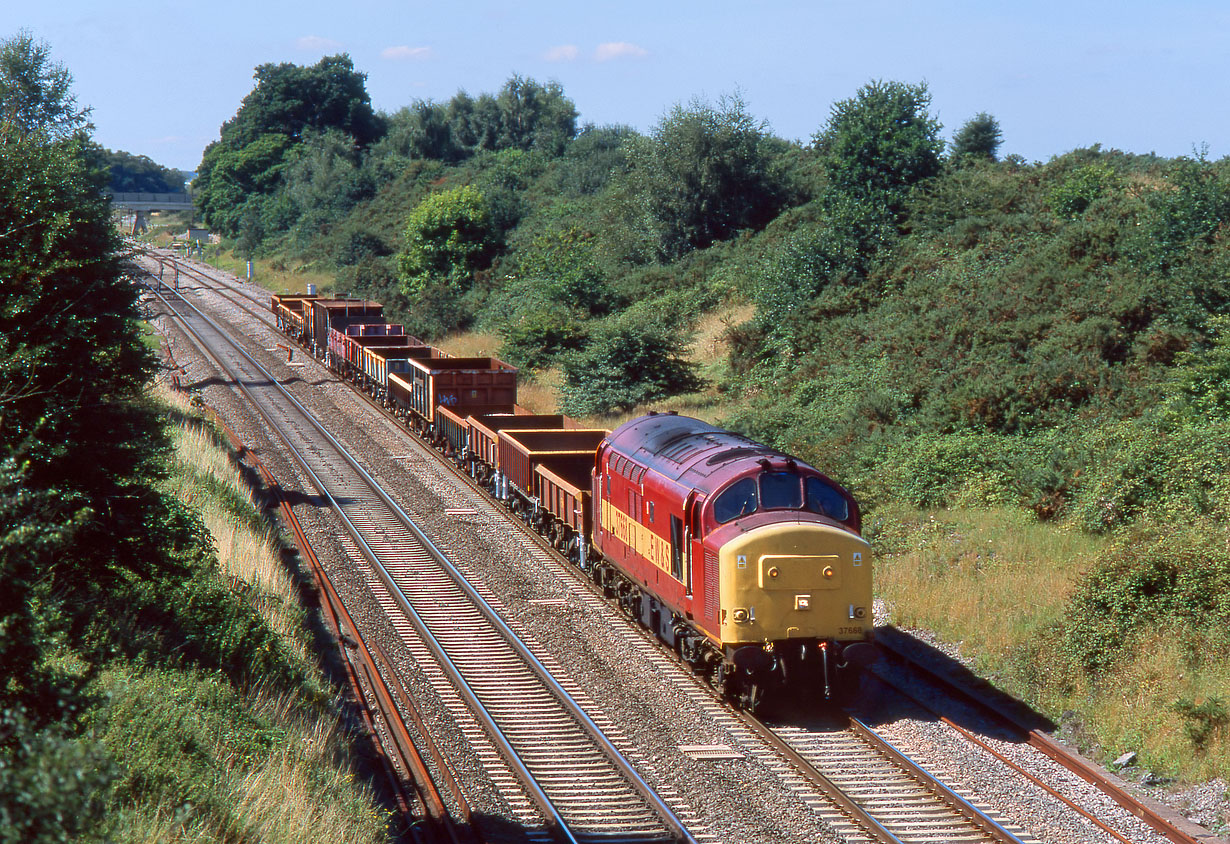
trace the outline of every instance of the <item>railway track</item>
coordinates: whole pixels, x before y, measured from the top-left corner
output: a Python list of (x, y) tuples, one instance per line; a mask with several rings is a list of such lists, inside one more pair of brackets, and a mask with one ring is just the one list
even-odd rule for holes
[(1131, 844), (1131, 839), (998, 751), (993, 746), (926, 703), (918, 691), (919, 683), (926, 683), (942, 689), (946, 697), (960, 701), (1017, 735), (1019, 742), (1032, 747), (1040, 754), (1081, 778), (1173, 844), (1223, 844), (1223, 840), (1165, 807), (1133, 795), (1122, 781), (1064, 747), (1021, 717), (993, 702), (1003, 696), (987, 688), (977, 691), (929, 664), (910, 647), (910, 637), (891, 627), (883, 631), (880, 645), (891, 660), (906, 667), (915, 680), (912, 689), (895, 679), (882, 676), (878, 679), (934, 716), (937, 721), (1016, 772), (1038, 788), (1047, 792), (1106, 834), (1108, 841)]
[(846, 724), (830, 730), (807, 729), (789, 725), (770, 725), (746, 715), (745, 720), (773, 746), (789, 758), (803, 775), (840, 808), (843, 816), (829, 821), (846, 840), (899, 844), (906, 842), (944, 842), (948, 844), (981, 844), (988, 841), (1003, 844), (1033, 844), (1037, 841), (1023, 832), (1012, 828), (960, 795), (852, 715)]
[[(860, 724), (824, 730), (808, 730), (789, 725), (767, 726), (735, 714), (714, 699), (708, 688), (697, 682), (687, 696), (724, 728), (737, 732), (739, 721), (759, 740), (740, 742), (738, 751), (728, 747), (707, 750), (721, 754), (758, 756), (769, 767), (783, 767), (771, 755), (789, 760), (789, 771), (783, 770), (782, 779), (849, 841), (979, 841), (1026, 842), (1035, 840), (997, 820), (988, 809), (975, 807), (893, 749)], [(561, 562), (545, 540), (517, 519), (508, 519), (543, 550), (545, 556), (578, 581), (586, 578), (565, 562)], [(642, 632), (643, 650), (658, 652), (658, 658), (669, 662), (669, 656), (656, 640)], [(439, 461), (456, 476), (470, 483), (469, 477), (447, 461)], [(268, 324), (272, 321), (230, 296), (226, 297)], [(194, 269), (194, 275), (207, 285), (217, 280)], [(244, 292), (243, 296), (263, 309), (263, 301)], [(1092, 819), (1091, 815), (1068, 801), (1070, 807)], [(817, 791), (826, 795), (824, 807), (816, 798)], [(374, 408), (383, 409), (363, 395)], [(1116, 840), (1128, 840), (1114, 832)], [(491, 501), (492, 509), (504, 510)]]
[[(458, 716), (479, 723), (508, 771), (494, 774), (495, 782), (515, 783), (528, 795), (539, 818), (520, 818), (560, 841), (695, 841), (669, 805), (647, 785), (636, 770), (494, 610), (330, 433), (216, 323), (184, 298), (165, 297), (164, 303), (211, 354), (279, 436), (345, 525), (350, 540), (370, 564), (394, 622), (412, 652), (445, 677), (469, 711)], [(510, 806), (522, 801), (521, 795), (510, 795)]]

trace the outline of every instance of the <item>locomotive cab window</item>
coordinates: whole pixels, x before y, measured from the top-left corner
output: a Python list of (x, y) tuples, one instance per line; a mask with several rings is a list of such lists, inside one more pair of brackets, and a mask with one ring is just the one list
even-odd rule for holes
[(740, 516), (750, 514), (756, 510), (758, 504), (756, 479), (751, 477), (741, 479), (733, 484), (715, 498), (713, 506), (713, 514), (717, 522), (724, 523)]
[(808, 510), (840, 521), (844, 521), (849, 518), (849, 511), (848, 504), (845, 498), (840, 492), (820, 478), (812, 477), (806, 480), (806, 505)]
[(802, 484), (800, 478), (797, 474), (789, 472), (766, 472), (760, 476), (760, 494), (761, 506), (766, 509), (800, 509), (803, 504)]

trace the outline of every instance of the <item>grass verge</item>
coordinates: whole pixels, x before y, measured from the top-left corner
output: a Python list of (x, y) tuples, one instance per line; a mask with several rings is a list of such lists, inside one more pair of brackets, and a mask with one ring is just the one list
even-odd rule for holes
[(278, 541), (220, 435), (191, 410), (183, 395), (166, 391), (158, 396), (170, 406), (173, 453), (163, 490), (197, 510), (214, 543), (219, 576), (235, 599), (253, 608), (282, 644), (283, 659), (292, 664), (283, 672), (308, 678), (293, 689), (255, 680), (239, 683), (221, 672), (118, 658), (92, 682), (96, 698), (108, 702), (91, 718), (93, 734), (116, 760), (119, 774), (111, 793), (110, 839), (137, 842), (258, 841), (267, 842), (387, 842), (388, 813), (379, 807), (368, 785), (356, 776), (353, 741), (340, 707), (313, 658), (311, 620), (298, 602), (298, 585), (283, 565)]

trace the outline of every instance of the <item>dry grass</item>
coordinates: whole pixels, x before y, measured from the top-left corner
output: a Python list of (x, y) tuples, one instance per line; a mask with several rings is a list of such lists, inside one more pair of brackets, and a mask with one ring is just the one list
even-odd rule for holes
[[(1137, 751), (1151, 768), (1191, 781), (1230, 776), (1230, 722), (1219, 720), (1218, 707), (1230, 702), (1230, 658), (1213, 643), (1185, 641), (1169, 630), (1155, 630), (1122, 646), (1119, 660), (1094, 683), (1068, 667), (1052, 646), (1078, 581), (1106, 552), (1108, 540), (1050, 524), (1037, 524), (1028, 515), (1012, 510), (952, 510), (928, 512), (882, 506), (868, 525), (877, 537), (876, 591), (885, 601), (892, 622), (905, 627), (929, 629), (976, 661), (980, 670), (1009, 691), (1052, 715), (1071, 711), (1079, 728), (1111, 760), (1127, 750)], [(1211, 715), (1184, 714), (1182, 700), (1195, 707), (1211, 706)], [(1208, 731), (1196, 742), (1191, 731), (1204, 728)]]
[(755, 314), (755, 305), (748, 303), (728, 305), (705, 315), (699, 321), (690, 351), (690, 358), (703, 367), (717, 365), (724, 365), (729, 356), (729, 349), (728, 335), (731, 329), (751, 319)]
[[(193, 732), (194, 739), (205, 742), (195, 750), (216, 761), (208, 787), (211, 805), (225, 808), (225, 814), (190, 812), (185, 820), (164, 808), (147, 814), (136, 810), (125, 818), (119, 831), (125, 841), (153, 844), (176, 842), (257, 841), (273, 844), (305, 844), (323, 841), (386, 842), (385, 816), (349, 771), (349, 739), (334, 718), (305, 717), (306, 708), (293, 698), (269, 695), (257, 689), (243, 701), (247, 711), (278, 728), (277, 746), (255, 757), (236, 751), (233, 734), (226, 731)], [(119, 693), (149, 693), (149, 677), (122, 688)], [(169, 706), (143, 710), (155, 722), (171, 714)]]
[[(171, 436), (175, 463), (181, 468), (167, 479), (171, 493), (197, 510), (214, 541), (220, 571), (250, 588), (250, 596), (266, 621), (292, 648), (300, 659), (310, 662), (302, 608), (298, 605), (295, 583), (280, 559), (279, 540), (271, 526), (265, 523), (259, 513), (259, 505), (233, 461), (232, 453), (220, 445), (216, 434), (201, 421), (185, 421), (173, 427)], [(164, 389), (158, 394), (187, 412), (188, 408), (182, 393)], [(237, 518), (237, 510), (250, 511), (247, 519)]]
[(1006, 656), (1060, 618), (1075, 584), (1094, 562), (1102, 541), (1084, 534), (1033, 521), (1027, 514), (1011, 510), (956, 510), (931, 513), (885, 507), (876, 512), (877, 530), (886, 535), (884, 543), (893, 550), (878, 559), (876, 589), (884, 600), (895, 624), (933, 630), (946, 640), (964, 643), (972, 653)]
[(448, 353), (458, 357), (497, 357), (502, 341), (498, 334), (492, 333), (463, 332), (451, 334), (434, 344)]
[(558, 384), (561, 376), (558, 370), (552, 370), (543, 373), (539, 373), (533, 381), (522, 380), (518, 384), (518, 404), (537, 414), (551, 414), (560, 412), (558, 401)]
[[(356, 832), (367, 831), (366, 840), (383, 841), (379, 832), (384, 820), (355, 794), (353, 776), (347, 769), (347, 737), (341, 732), (336, 721), (300, 718), (298, 705), (291, 699), (258, 696), (251, 707), (272, 721), (283, 725), (288, 733), (286, 740), (258, 766), (249, 765), (245, 759), (230, 759), (229, 791), (234, 803), (234, 825), (228, 832), (238, 840), (273, 842), (344, 841), (356, 840)], [(367, 830), (356, 829), (356, 818), (366, 820)], [(321, 800), (323, 794), (332, 795), (339, 799)]]
[(1192, 650), (1201, 648), (1200, 643), (1185, 643), (1164, 631), (1155, 631), (1148, 640), (1139, 642), (1134, 649), (1135, 659), (1112, 670), (1095, 688), (1078, 688), (1073, 706), (1081, 712), (1101, 746), (1106, 748), (1111, 759), (1127, 750), (1135, 750), (1160, 770), (1180, 772), (1185, 779), (1198, 780), (1230, 776), (1230, 724), (1213, 725), (1204, 739), (1194, 746), (1188, 730), (1200, 728), (1200, 719), (1184, 715), (1176, 704), (1183, 700), (1198, 705), (1211, 701), (1230, 702), (1230, 678), (1225, 658), (1211, 659), (1198, 672), (1181, 668), (1190, 663)]
[[(254, 282), (275, 293), (304, 292), (308, 284), (315, 284), (318, 294), (337, 294), (335, 277), (332, 273), (313, 269), (310, 265), (296, 264), (287, 265), (280, 260), (268, 260), (256, 259), (254, 263)], [(231, 252), (219, 252), (216, 246), (211, 248), (206, 257), (208, 263), (241, 279), (247, 279), (246, 261)], [(349, 293), (354, 291), (339, 291)]]

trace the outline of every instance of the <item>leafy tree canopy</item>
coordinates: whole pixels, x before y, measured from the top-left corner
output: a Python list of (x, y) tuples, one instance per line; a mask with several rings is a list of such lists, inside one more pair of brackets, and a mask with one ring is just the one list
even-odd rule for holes
[(148, 157), (121, 151), (104, 150), (103, 154), (105, 163), (110, 173), (110, 183), (109, 187), (112, 192), (150, 192), (157, 193), (180, 192), (184, 190), (185, 174), (181, 171), (161, 166)]
[(389, 120), (389, 134), (399, 153), (410, 158), (426, 158), (456, 163), (482, 151), (496, 152), (506, 150), (538, 151), (553, 156), (560, 155), (577, 133), (577, 110), (557, 82), (545, 84), (515, 74), (506, 82), (497, 95), (483, 94), (475, 98), (461, 90), (447, 103), (419, 100), (395, 113)]
[(398, 255), (398, 274), (404, 291), (411, 295), (420, 292), (434, 281), (447, 280), (459, 287), (468, 287), (473, 271), (482, 267), (490, 260), (495, 234), (484, 196), (477, 188), (467, 185), (434, 194), (417, 205), (406, 220), (404, 250)]
[(1002, 141), (1002, 133), (997, 120), (991, 115), (985, 112), (980, 112), (964, 124), (953, 137), (951, 152), (953, 159), (959, 160), (969, 158), (995, 161)]
[(827, 126), (814, 137), (815, 148), (819, 153), (832, 190), (857, 199), (884, 203), (895, 215), (902, 210), (906, 193), (910, 187), (939, 173), (944, 143), (940, 137), (941, 124), (928, 113), (932, 99), (925, 83), (914, 85), (898, 82), (873, 81), (862, 87), (853, 98), (840, 101), (833, 106)]
[(777, 215), (784, 203), (787, 191), (780, 174), (774, 167), (774, 154), (779, 150), (763, 122), (753, 118), (740, 95), (721, 97), (715, 106), (697, 99), (686, 108), (678, 104), (660, 120), (648, 139), (635, 137), (627, 148), (630, 168), (627, 178), (636, 197), (636, 207), (647, 209), (647, 223), (657, 234), (661, 256), (669, 260), (727, 238), (744, 228), (759, 228)]
[(71, 92), (72, 76), (64, 66), (51, 60), (50, 47), (24, 30), (0, 44), (0, 121), (7, 131), (22, 136), (37, 132), (43, 133), (52, 139), (61, 140), (90, 127), (88, 120), (90, 108), (78, 108), (75, 97)]
[[(329, 56), (309, 68), (288, 63), (260, 65), (256, 70), (256, 87), (244, 100), (236, 116), (222, 125), (220, 140), (206, 148), (194, 182), (195, 199), (206, 224), (224, 235), (237, 236), (245, 219), (259, 219), (263, 213), (243, 207), (249, 202), (262, 206), (261, 196), (271, 195), (277, 190), (291, 151), (308, 138), (332, 131), (346, 134), (360, 147), (366, 147), (384, 132), (384, 122), (373, 112), (365, 86), (365, 75), (356, 71), (348, 55)], [(245, 235), (250, 238), (254, 230), (248, 225)]]
[(237, 147), (219, 142), (212, 144), (205, 150), (195, 183), (195, 200), (207, 225), (223, 234), (231, 236), (238, 234), (245, 204), (259, 199), (261, 195), (272, 194), (278, 185), (293, 143), (287, 135), (269, 134), (257, 138), (245, 146)]
[(378, 138), (384, 128), (372, 109), (365, 87), (366, 74), (355, 71), (349, 55), (341, 54), (323, 58), (315, 65), (307, 67), (287, 63), (259, 65), (255, 71), (256, 87), (244, 99), (238, 113), (221, 127), (221, 139), (229, 145), (243, 147), (264, 135), (281, 134), (297, 142), (308, 129), (338, 129), (352, 136), (358, 144), (365, 146)]

